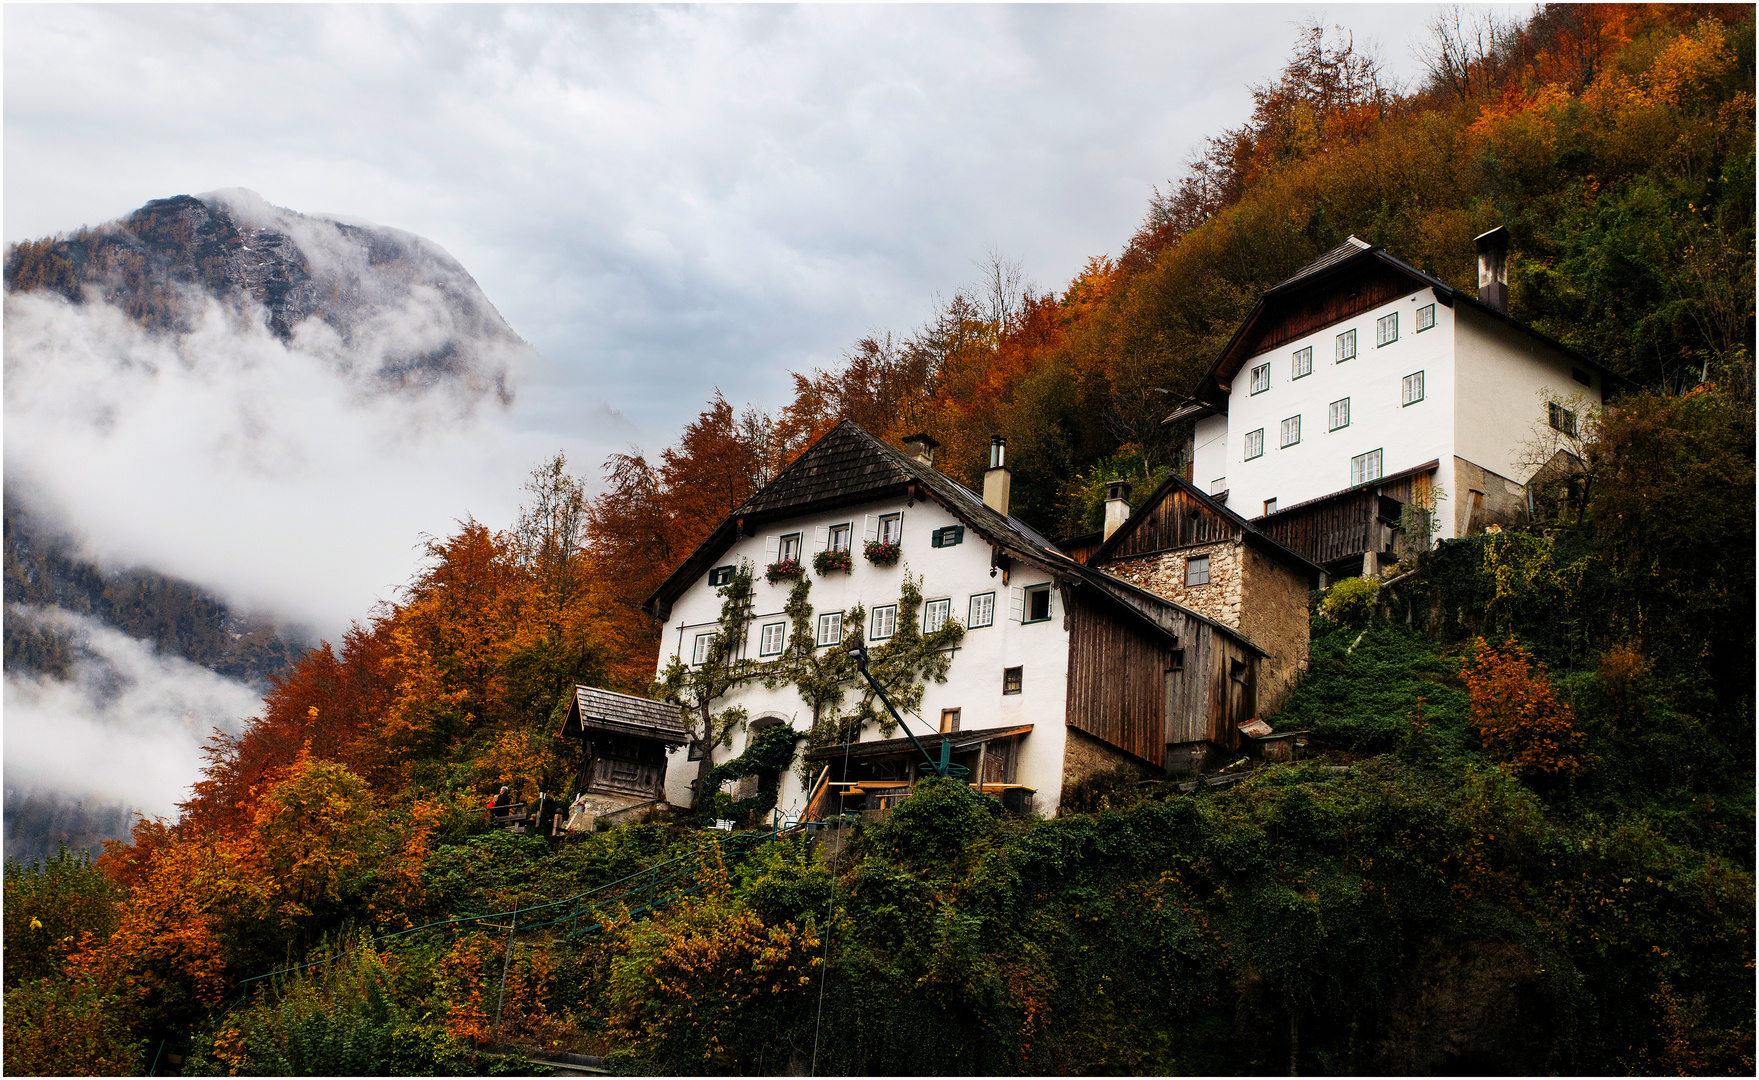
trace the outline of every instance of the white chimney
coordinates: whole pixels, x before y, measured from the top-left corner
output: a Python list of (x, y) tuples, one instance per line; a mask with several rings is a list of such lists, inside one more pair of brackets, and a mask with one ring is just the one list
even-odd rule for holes
[(1475, 238), (1478, 261), (1478, 297), (1480, 301), (1506, 315), (1509, 308), (1507, 262), (1509, 235), (1506, 227), (1500, 226)]
[(1005, 440), (998, 435), (992, 437), (989, 467), (984, 474), (983, 501), (988, 507), (1005, 516), (1009, 513), (1011, 486), (1011, 474), (1005, 465)]
[(1131, 512), (1129, 502), (1132, 486), (1128, 481), (1121, 480), (1107, 482), (1103, 539), (1109, 539), (1128, 518)]
[(903, 441), (907, 453), (918, 461), (932, 468), (934, 464), (934, 452), (940, 443), (924, 432), (906, 437)]

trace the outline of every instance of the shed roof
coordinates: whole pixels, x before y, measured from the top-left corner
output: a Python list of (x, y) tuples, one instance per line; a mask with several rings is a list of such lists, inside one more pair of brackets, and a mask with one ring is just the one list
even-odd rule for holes
[(674, 745), (681, 745), (689, 739), (675, 706), (649, 699), (577, 684), (575, 697), (559, 735), (563, 737), (577, 737), (588, 730), (656, 739)]
[[(996, 728), (984, 728), (948, 733), (936, 733), (920, 736), (917, 740), (925, 750), (936, 751), (943, 741), (950, 741), (953, 752), (984, 742), (1030, 734), (1034, 725), (1026, 724)], [(859, 742), (822, 747), (805, 754), (805, 760), (826, 760), (831, 758), (884, 756), (898, 753), (914, 751), (915, 747), (908, 737), (870, 742)]]

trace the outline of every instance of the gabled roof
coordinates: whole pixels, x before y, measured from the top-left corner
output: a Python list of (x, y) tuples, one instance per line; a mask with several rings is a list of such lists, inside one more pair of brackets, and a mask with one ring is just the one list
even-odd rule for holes
[(683, 745), (689, 738), (675, 707), (666, 703), (601, 689), (577, 685), (575, 698), (558, 736), (577, 737), (587, 730), (655, 739), (676, 745)]
[(1151, 613), (1156, 604), (1210, 624), (1259, 653), (1264, 652), (1238, 631), (1106, 573), (1068, 558), (1053, 542), (1022, 521), (989, 508), (977, 493), (883, 441), (846, 419), (801, 454), (790, 466), (729, 516), (645, 601), (642, 609), (659, 618), (668, 618), (671, 604), (710, 569), (740, 537), (758, 524), (905, 493), (938, 503), (1001, 553), (1035, 566), (1065, 585), (1089, 584), (1126, 607), (1159, 632), (1170, 633)]
[[(1404, 262), (1383, 249), (1352, 236), (1294, 274), (1263, 292), (1199, 383), (1192, 399), (1225, 411), (1228, 395), (1219, 387), (1232, 380), (1249, 357), (1257, 354), (1254, 348), (1258, 338), (1255, 332), (1268, 315), (1290, 302), (1373, 268), (1407, 278), (1413, 288), (1430, 287), (1444, 307), (1464, 306), (1512, 328), (1563, 354), (1574, 362), (1593, 368), (1617, 386), (1632, 387), (1630, 381), (1546, 334), (1481, 301), (1474, 292), (1456, 288)], [(1195, 415), (1187, 405), (1162, 423)]]
[(846, 419), (815, 442), (773, 480), (732, 513), (643, 604), (643, 609), (663, 618), (671, 603), (745, 533), (762, 523), (907, 493), (917, 498), (932, 499), (1001, 551), (1038, 565), (1055, 575), (1053, 559), (1066, 561), (1049, 540), (1021, 520), (998, 513), (984, 504), (980, 495), (872, 435)]
[(1240, 530), (1246, 541), (1299, 572), (1306, 575), (1316, 584), (1324, 571), (1322, 567), (1270, 537), (1237, 513), (1173, 473), (1088, 557), (1088, 564), (1102, 563), (1144, 519), (1172, 492), (1181, 490), (1205, 508)]

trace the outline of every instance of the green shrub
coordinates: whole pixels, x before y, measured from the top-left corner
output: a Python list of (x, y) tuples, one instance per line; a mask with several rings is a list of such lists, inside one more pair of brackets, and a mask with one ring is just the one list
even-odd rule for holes
[(1366, 626), (1374, 613), (1379, 587), (1378, 582), (1358, 577), (1345, 579), (1334, 584), (1326, 593), (1322, 602), (1322, 608), (1328, 617), (1347, 626), (1358, 628)]

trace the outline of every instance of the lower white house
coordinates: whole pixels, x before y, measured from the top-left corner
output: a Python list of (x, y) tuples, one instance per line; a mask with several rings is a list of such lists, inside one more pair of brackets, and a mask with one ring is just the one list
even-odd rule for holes
[[(1068, 783), (1097, 771), (1120, 768), (1157, 773), (1167, 768), (1168, 733), (1195, 720), (1223, 732), (1253, 716), (1258, 660), (1267, 653), (1236, 630), (1066, 557), (1047, 539), (1007, 513), (1008, 474), (997, 439), (983, 497), (933, 469), (934, 440), (919, 435), (902, 452), (846, 421), (822, 438), (720, 526), (648, 600), (644, 608), (666, 624), (658, 665), (703, 663), (720, 628), (723, 586), (740, 564), (750, 564), (755, 576), (751, 612), (730, 659), (778, 665), (790, 648), (847, 651), (858, 629), (849, 622), (860, 608), (860, 635), (874, 651), (899, 636), (900, 619), (929, 634), (956, 620), (965, 632), (948, 650), (944, 681), (921, 681), (921, 700), (905, 723), (937, 758), (943, 739), (971, 779), (1016, 808), (1052, 815)], [(834, 724), (824, 710), (816, 744), (802, 739), (795, 766), (782, 775), (778, 807), (789, 818), (888, 806), (925, 772), (922, 755), (901, 732)], [(784, 722), (803, 734), (814, 730), (814, 713), (795, 682), (768, 687), (755, 678), (731, 689), (713, 708), (742, 707), (747, 717), (728, 745), (710, 748), (717, 764), (742, 753), (758, 730)], [(693, 744), (671, 752), (664, 785), (673, 805), (692, 804), (703, 748)], [(766, 580), (770, 567), (791, 562), (810, 580), (811, 620), (800, 624), (785, 610), (796, 579)], [(866, 684), (851, 672), (837, 716), (847, 717), (864, 695)], [(826, 550), (849, 552), (849, 569), (814, 570), (813, 557)], [(867, 540), (896, 543), (896, 563), (869, 561)], [(921, 607), (911, 615), (904, 585), (906, 574), (919, 585)], [(798, 643), (796, 625), (805, 625), (812, 641)]]

